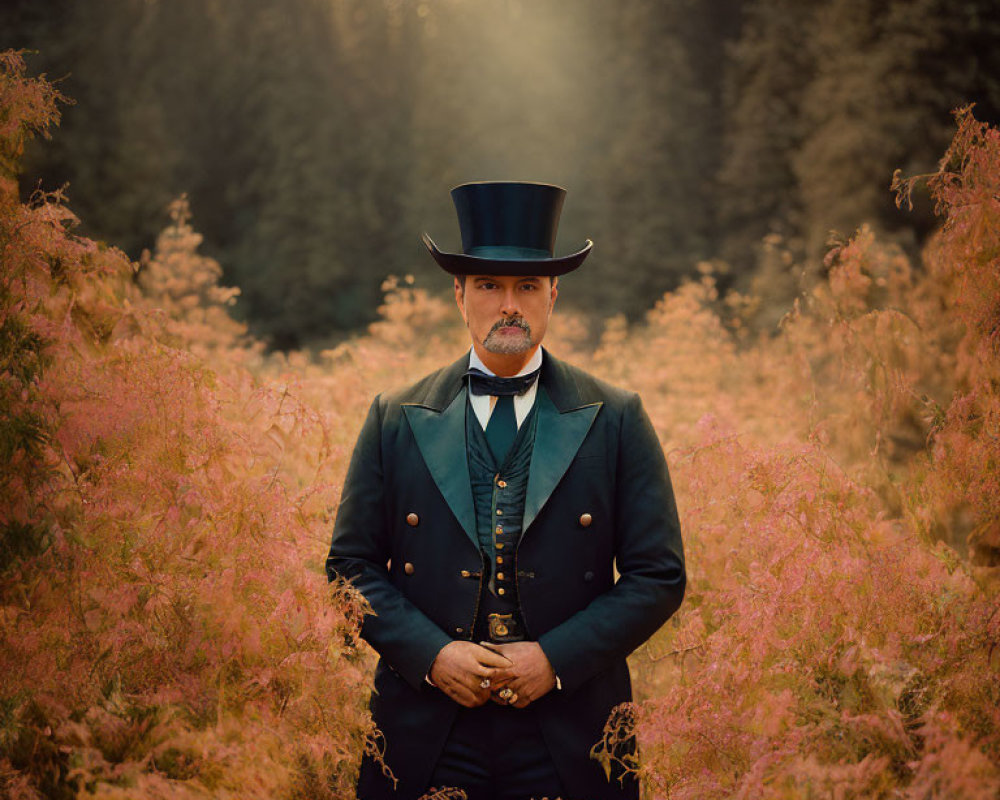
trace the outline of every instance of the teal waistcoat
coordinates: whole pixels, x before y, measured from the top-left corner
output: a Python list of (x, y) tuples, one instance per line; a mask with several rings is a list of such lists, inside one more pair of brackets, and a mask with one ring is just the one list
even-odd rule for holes
[(529, 469), (537, 425), (536, 402), (522, 423), (503, 463), (497, 464), (487, 442), (484, 432), (471, 406), (467, 402), (466, 417), (469, 468), (475, 512), (477, 537), (486, 567), (482, 580), (489, 594), (504, 606), (516, 606), (515, 551), (521, 536)]

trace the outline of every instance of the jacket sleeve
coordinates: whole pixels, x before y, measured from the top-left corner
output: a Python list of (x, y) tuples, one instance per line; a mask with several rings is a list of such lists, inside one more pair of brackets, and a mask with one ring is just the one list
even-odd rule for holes
[(338, 576), (352, 582), (371, 606), (373, 614), (366, 615), (361, 631), (362, 637), (377, 650), (387, 663), (416, 689), (421, 688), (440, 649), (451, 641), (450, 637), (408, 600), (391, 581), (387, 565), (391, 555), (382, 455), (382, 410), (379, 395), (372, 404), (355, 446), (343, 488), (326, 565), (327, 579), (332, 582)]
[(559, 678), (563, 691), (572, 691), (628, 654), (652, 636), (681, 605), (686, 585), (686, 574), (678, 513), (664, 454), (654, 429), (637, 395), (633, 394), (624, 408), (618, 449), (614, 512), (616, 564), (620, 577), (613, 587), (561, 624), (540, 636), (538, 641)]

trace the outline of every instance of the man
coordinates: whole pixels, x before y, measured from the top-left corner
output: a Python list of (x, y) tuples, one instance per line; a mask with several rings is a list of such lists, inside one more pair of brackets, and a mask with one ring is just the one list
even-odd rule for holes
[[(456, 302), (471, 335), (472, 351), (403, 390), (376, 397), (360, 433), (344, 486), (327, 564), (328, 576), (350, 579), (376, 612), (365, 618), (361, 634), (380, 653), (370, 710), (385, 742), (384, 758), (392, 776), (366, 756), (357, 790), (361, 798), (418, 798), (433, 787), (461, 787), (470, 799), (543, 797), (588, 800), (638, 797), (638, 785), (612, 760), (610, 777), (590, 755), (615, 705), (632, 699), (625, 656), (652, 635), (682, 602), (686, 578), (678, 517), (663, 452), (638, 396), (609, 386), (540, 348), (558, 292), (558, 276), (579, 267), (593, 244), (560, 259), (552, 256), (565, 190), (541, 183), (483, 182), (460, 185), (451, 191), (462, 233), (463, 253), (442, 253), (425, 233), (424, 242), (439, 265), (453, 276)], [(635, 745), (627, 740), (615, 758), (627, 760)]]

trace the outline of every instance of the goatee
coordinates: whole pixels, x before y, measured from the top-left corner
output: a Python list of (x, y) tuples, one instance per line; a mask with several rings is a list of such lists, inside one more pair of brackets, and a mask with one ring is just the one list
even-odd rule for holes
[[(509, 320), (500, 320), (493, 326), (483, 341), (484, 348), (490, 352), (501, 354), (514, 354), (524, 352), (532, 347), (530, 326), (520, 317)], [(499, 332), (505, 328), (517, 328), (524, 333), (517, 336)]]

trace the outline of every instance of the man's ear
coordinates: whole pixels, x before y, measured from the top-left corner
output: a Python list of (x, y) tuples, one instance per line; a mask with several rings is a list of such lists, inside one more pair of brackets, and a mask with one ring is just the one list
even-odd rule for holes
[(549, 312), (552, 312), (558, 293), (558, 276), (551, 276), (550, 281), (550, 303)]
[(456, 304), (462, 316), (463, 320), (467, 325), (464, 297), (464, 281), (458, 276), (454, 276), (454, 288)]

